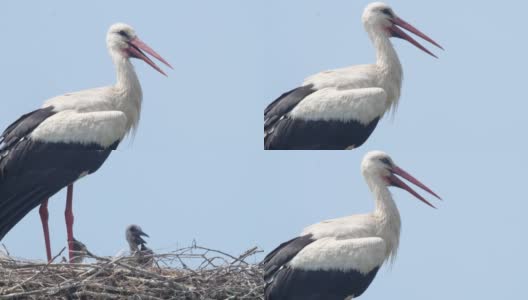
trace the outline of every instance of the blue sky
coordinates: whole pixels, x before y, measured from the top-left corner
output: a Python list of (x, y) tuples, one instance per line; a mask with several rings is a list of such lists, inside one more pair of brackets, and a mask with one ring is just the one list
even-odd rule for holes
[[(358, 168), (362, 157), (368, 150), (385, 150), (399, 164), (445, 198), (435, 211), (401, 190), (393, 190), (403, 221), (399, 254), (394, 266), (384, 268), (361, 299), (516, 299), (525, 294), (527, 203), (524, 186), (527, 150), (525, 116), (528, 106), (525, 93), (528, 46), (524, 21), (528, 3), (512, 0), (507, 5), (490, 1), (389, 1), (396, 13), (440, 43), (447, 51), (440, 51), (425, 43), (440, 59), (432, 58), (403, 40), (394, 41), (404, 68), (404, 82), (399, 110), (393, 119), (385, 117), (366, 144), (354, 151), (331, 152), (266, 152), (262, 150), (263, 108), (283, 92), (299, 85), (306, 76), (323, 70), (374, 61), (374, 52), (359, 19), (367, 1), (257, 1), (148, 1), (94, 1), (82, 4), (70, 1), (12, 1), (2, 4), (0, 23), (2, 40), (0, 81), (3, 87), (0, 127), (4, 128), (22, 114), (40, 106), (45, 99), (67, 92), (114, 83), (114, 71), (105, 46), (106, 29), (115, 22), (125, 22), (135, 27), (139, 36), (174, 66), (167, 79), (141, 61), (135, 61), (145, 96), (139, 131), (133, 142), (126, 140), (97, 173), (76, 183), (74, 197), (75, 235), (96, 254), (112, 255), (125, 247), (124, 230), (127, 224), (138, 223), (151, 237), (148, 245), (160, 252), (191, 244), (193, 239), (206, 246), (238, 253), (256, 245), (267, 251), (299, 233), (303, 227), (325, 219), (370, 211), (374, 203)], [(27, 258), (45, 259), (45, 251), (38, 212), (34, 209), (2, 241), (14, 255)], [(64, 214), (65, 195), (62, 191), (50, 201), (50, 226), (54, 253), (66, 245)]]

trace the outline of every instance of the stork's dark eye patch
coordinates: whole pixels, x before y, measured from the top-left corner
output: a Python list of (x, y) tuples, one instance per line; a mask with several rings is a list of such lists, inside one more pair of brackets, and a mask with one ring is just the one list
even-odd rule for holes
[(380, 161), (389, 166), (393, 165), (392, 164), (391, 161), (387, 158), (381, 158)]
[(128, 34), (123, 30), (122, 30), (118, 32), (118, 34), (126, 38), (129, 38)]
[(384, 8), (386, 9), (382, 9), (381, 12), (386, 15), (390, 17), (393, 17), (393, 13), (392, 12), (389, 8)]

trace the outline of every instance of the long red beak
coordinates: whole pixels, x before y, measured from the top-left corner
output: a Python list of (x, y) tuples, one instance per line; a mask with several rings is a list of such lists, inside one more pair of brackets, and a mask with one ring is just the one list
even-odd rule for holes
[(429, 188), (422, 183), (418, 180), (402, 169), (396, 166), (392, 167), (392, 173), (388, 178), (391, 184), (395, 186), (403, 189), (407, 191), (417, 198), (431, 207), (437, 208), (429, 202), (410, 187), (404, 182), (396, 176), (394, 174), (398, 175), (431, 194), (437, 198), (441, 200), (441, 198)]
[(130, 46), (127, 50), (130, 56), (136, 58), (141, 59), (159, 72), (166, 76), (167, 76), (154, 62), (141, 51), (142, 50), (160, 61), (172, 69), (174, 68), (170, 64), (151, 48), (137, 37), (128, 42)]
[(398, 17), (394, 17), (393, 21), (393, 26), (389, 29), (392, 35), (395, 37), (404, 39), (423, 51), (436, 58), (439, 58), (423, 46), (402, 30), (398, 26), (403, 28), (425, 40), (431, 43), (444, 51), (443, 47), (426, 35), (405, 21)]

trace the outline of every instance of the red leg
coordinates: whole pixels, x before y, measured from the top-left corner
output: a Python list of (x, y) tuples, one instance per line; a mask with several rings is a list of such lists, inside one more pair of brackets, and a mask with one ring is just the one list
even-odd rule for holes
[(45, 199), (41, 204), (39, 210), (39, 212), (42, 224), (44, 235), (45, 243), (47, 258), (48, 262), (51, 262), (52, 258), (51, 253), (51, 248), (49, 235), (48, 218), (49, 215), (47, 205), (48, 207), (48, 199)]
[(69, 257), (71, 263), (71, 261), (74, 253), (73, 252), (73, 228), (74, 218), (72, 209), (73, 191), (73, 183), (67, 186), (67, 199), (66, 204), (65, 215), (67, 231), (67, 238), (69, 253)]

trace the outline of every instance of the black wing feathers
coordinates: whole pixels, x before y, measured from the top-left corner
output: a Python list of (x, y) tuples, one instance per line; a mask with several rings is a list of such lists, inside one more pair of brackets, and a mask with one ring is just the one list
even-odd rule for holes
[(264, 141), (265, 149), (274, 150), (343, 150), (352, 146), (356, 148), (360, 147), (369, 137), (376, 127), (379, 118), (375, 119), (368, 124), (364, 125), (356, 121), (343, 122), (339, 121), (313, 121), (295, 120), (289, 117), (286, 117), (274, 126), (274, 131), (265, 136)]
[(10, 125), (5, 130), (0, 137), (0, 151), (10, 147), (15, 143), (21, 138), (29, 134), (40, 124), (46, 119), (51, 116), (57, 112), (53, 112), (53, 106), (47, 107), (35, 110), (22, 116)]
[(315, 239), (313, 239), (311, 234), (307, 234), (309, 235), (300, 236), (283, 243), (280, 245), (266, 256), (262, 263), (264, 267), (264, 278), (266, 282), (269, 282), (275, 274), (282, 266), (286, 264), (305, 247), (311, 243), (315, 241)]
[(379, 268), (375, 268), (368, 273), (364, 274), (356, 270), (316, 270), (293, 268), (288, 263), (308, 245), (315, 241), (311, 234), (295, 238), (279, 245), (278, 247), (266, 256), (262, 263), (264, 270), (264, 279), (266, 283), (264, 291), (264, 299), (269, 300), (338, 300), (348, 299), (351, 296), (356, 297), (360, 296), (368, 287), (376, 275)]
[(30, 211), (43, 201), (57, 192), (65, 186), (72, 183), (82, 175), (95, 172), (119, 144), (119, 140), (109, 147), (104, 148), (97, 144), (84, 145), (77, 143), (46, 142), (36, 141), (28, 137), (43, 121), (55, 114), (52, 107), (46, 107), (31, 112), (22, 116), (8, 127), (0, 137), (0, 240)]
[(274, 281), (265, 288), (265, 300), (344, 300), (351, 296), (355, 299), (364, 293), (375, 277), (379, 268), (376, 268), (367, 274), (363, 274), (357, 271), (325, 270), (316, 271), (312, 270), (302, 270), (290, 268), (285, 268), (278, 271)]
[(78, 179), (81, 174), (95, 172), (103, 163), (112, 151), (111, 147), (105, 150), (92, 150), (74, 149), (72, 144), (54, 145), (50, 148), (50, 144), (25, 139), (15, 143), (8, 149), (3, 151), (7, 155), (0, 157), (0, 240), (30, 211), (43, 201), (56, 193), (64, 187)]
[(283, 94), (266, 108), (264, 114), (264, 149), (269, 150), (342, 150), (356, 148), (362, 145), (369, 137), (375, 128), (379, 120), (379, 117), (374, 119), (368, 124), (363, 124), (358, 121), (354, 120), (343, 121), (339, 120), (315, 120), (293, 119), (290, 113), (299, 103), (309, 95), (317, 91), (312, 84), (295, 89)]
[(264, 127), (264, 131), (266, 132), (271, 129), (280, 118), (288, 113), (301, 101), (307, 96), (315, 92), (313, 84), (309, 84), (311, 85), (302, 86), (285, 93), (268, 105), (264, 112), (264, 118), (265, 122)]

